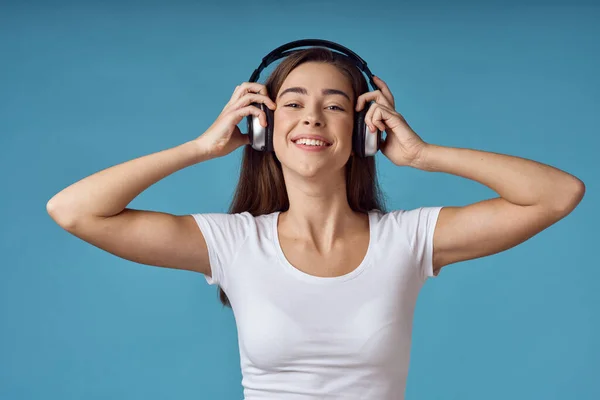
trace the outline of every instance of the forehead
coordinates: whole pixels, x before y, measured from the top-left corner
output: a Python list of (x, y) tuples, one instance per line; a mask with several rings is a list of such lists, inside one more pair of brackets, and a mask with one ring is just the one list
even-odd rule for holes
[(281, 89), (292, 86), (302, 86), (308, 88), (330, 87), (346, 91), (352, 94), (352, 85), (349, 78), (335, 66), (331, 64), (319, 62), (307, 62), (300, 65), (290, 72), (283, 83)]

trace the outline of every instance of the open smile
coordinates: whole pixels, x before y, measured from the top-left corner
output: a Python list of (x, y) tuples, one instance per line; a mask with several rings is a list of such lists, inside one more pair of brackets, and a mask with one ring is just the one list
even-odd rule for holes
[(301, 135), (292, 139), (292, 142), (299, 148), (306, 151), (316, 152), (325, 150), (332, 145), (331, 143), (323, 137), (312, 135)]

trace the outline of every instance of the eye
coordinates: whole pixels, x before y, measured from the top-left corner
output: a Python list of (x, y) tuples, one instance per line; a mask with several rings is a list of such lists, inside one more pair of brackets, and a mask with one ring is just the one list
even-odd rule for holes
[[(335, 111), (344, 111), (344, 109), (336, 105), (332, 105), (327, 107), (328, 109), (332, 109)], [(284, 106), (286, 107), (294, 108), (298, 108), (301, 106), (297, 103), (289, 103)]]

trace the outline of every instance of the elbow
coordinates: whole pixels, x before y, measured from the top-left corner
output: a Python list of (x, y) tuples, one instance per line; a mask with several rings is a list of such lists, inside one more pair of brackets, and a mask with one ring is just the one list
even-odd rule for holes
[(586, 190), (584, 182), (577, 178), (573, 177), (573, 179), (568, 187), (561, 188), (562, 200), (556, 204), (555, 211), (562, 217), (563, 217), (571, 213), (579, 204), (582, 200), (585, 194)]
[(76, 220), (75, 216), (70, 211), (69, 213), (66, 206), (56, 199), (56, 195), (46, 203), (46, 210), (50, 217), (62, 228), (70, 232), (75, 228)]
[(577, 178), (575, 178), (576, 182), (575, 181), (575, 186), (573, 198), (573, 202), (572, 209), (574, 209), (582, 200), (584, 196), (586, 191), (586, 187), (583, 181)]

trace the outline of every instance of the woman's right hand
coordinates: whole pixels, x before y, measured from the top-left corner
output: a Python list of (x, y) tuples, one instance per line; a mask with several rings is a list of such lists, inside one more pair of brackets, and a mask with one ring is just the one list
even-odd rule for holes
[(237, 124), (246, 116), (253, 115), (258, 117), (262, 126), (266, 127), (267, 123), (266, 114), (259, 108), (251, 104), (254, 103), (263, 103), (272, 110), (275, 110), (276, 105), (268, 96), (267, 90), (265, 85), (254, 82), (245, 82), (235, 88), (231, 98), (213, 124), (200, 136), (195, 140), (205, 154), (212, 158), (224, 156), (230, 153), (239, 147), (243, 145), (249, 144), (249, 138), (247, 134), (242, 134)]

